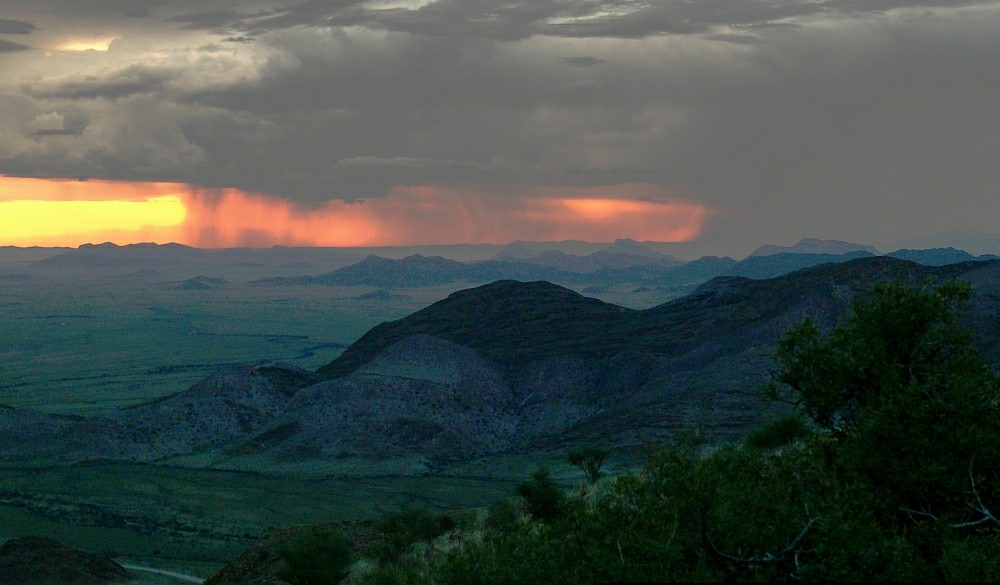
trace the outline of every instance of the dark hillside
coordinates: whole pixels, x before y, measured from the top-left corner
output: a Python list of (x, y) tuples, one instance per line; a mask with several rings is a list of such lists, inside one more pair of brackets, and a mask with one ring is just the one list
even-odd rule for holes
[[(768, 280), (755, 280), (739, 277), (717, 277), (687, 296), (644, 311), (627, 310), (590, 299), (550, 283), (499, 282), (459, 292), (406, 318), (376, 326), (318, 374), (329, 379), (341, 377), (372, 361), (393, 344), (416, 334), (432, 335), (469, 348), (498, 365), (516, 396), (571, 401), (579, 415), (564, 419), (560, 427), (547, 420), (541, 403), (529, 418), (522, 412), (524, 434), (537, 446), (570, 445), (584, 440), (636, 444), (694, 424), (706, 425), (717, 436), (737, 436), (766, 414), (757, 392), (773, 369), (773, 349), (781, 335), (808, 314), (825, 330), (847, 316), (854, 297), (868, 294), (877, 284), (895, 280), (914, 286), (956, 278), (973, 283), (975, 293), (966, 316), (987, 359), (1000, 358), (1000, 314), (1000, 262), (972, 262), (935, 268), (887, 257), (867, 257), (836, 264), (826, 264)], [(554, 395), (546, 388), (560, 388)]]
[[(569, 354), (594, 357), (650, 353), (673, 357), (708, 344), (769, 343), (806, 314), (828, 326), (844, 315), (853, 297), (891, 279), (914, 285), (997, 269), (1000, 262), (965, 263), (940, 267), (930, 267), (886, 257), (867, 257), (841, 263), (821, 265), (764, 281), (731, 276), (715, 278), (684, 297), (644, 311), (629, 310), (583, 296), (562, 287), (545, 282), (502, 281), (458, 292), (405, 318), (374, 327), (339, 357), (317, 371), (325, 379), (346, 375), (396, 341), (421, 333), (470, 347), (500, 363), (539, 359), (546, 356)], [(989, 293), (984, 281), (976, 292)], [(752, 338), (736, 334), (755, 330)]]
[(472, 348), (501, 363), (565, 353), (601, 353), (606, 326), (617, 317), (634, 311), (599, 301), (547, 282), (498, 281), (494, 283), (454, 293), (445, 299), (400, 320), (380, 324), (368, 332), (335, 360), (319, 369), (317, 373), (326, 378), (335, 378), (351, 372), (397, 341), (419, 334), (429, 335)]

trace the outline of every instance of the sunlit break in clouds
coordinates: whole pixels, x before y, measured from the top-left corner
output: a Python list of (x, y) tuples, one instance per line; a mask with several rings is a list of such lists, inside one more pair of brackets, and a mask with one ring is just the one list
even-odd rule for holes
[(665, 188), (640, 184), (593, 187), (490, 187), (414, 186), (393, 188), (386, 196), (353, 202), (334, 200), (313, 207), (266, 195), (247, 193), (234, 189), (208, 189), (173, 183), (140, 183), (0, 178), (0, 245), (71, 245), (108, 241), (120, 244), (143, 242), (176, 242), (199, 247), (334, 246), (366, 246), (483, 243), (502, 243), (518, 240), (551, 241), (573, 239), (602, 242), (624, 237), (653, 241), (690, 241), (698, 236), (710, 211), (701, 204), (680, 200), (668, 200)]
[(59, 51), (76, 52), (92, 51), (103, 52), (107, 52), (110, 48), (111, 43), (117, 39), (113, 37), (84, 40), (73, 40), (62, 43), (55, 48)]
[(149, 241), (166, 243), (175, 239), (186, 220), (186, 186), (172, 183), (129, 183), (102, 181), (27, 179), (0, 176), (0, 245), (35, 246), (76, 246), (83, 243), (108, 241), (122, 244)]
[(100, 232), (120, 231), (135, 233), (151, 228), (177, 226), (184, 222), (186, 210), (178, 196), (153, 197), (144, 201), (46, 201), (20, 200), (0, 202), (0, 233), (12, 241), (53, 241), (57, 243), (66, 236), (72, 237), (82, 225), (87, 225), (89, 230)]

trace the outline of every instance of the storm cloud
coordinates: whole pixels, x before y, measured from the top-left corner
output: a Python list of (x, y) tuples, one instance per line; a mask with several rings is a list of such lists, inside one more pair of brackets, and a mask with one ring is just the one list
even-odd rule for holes
[[(874, 242), (957, 229), (995, 230), (991, 219), (1000, 213), (1000, 174), (993, 159), (1000, 150), (1000, 85), (995, 82), (1000, 52), (1000, 3), (991, 1), (877, 0), (774, 1), (742, 0), (660, 1), (311, 0), (280, 5), (256, 0), (14, 0), (0, 19), (0, 51), (11, 65), (0, 70), (0, 175), (184, 182), (211, 188), (232, 187), (310, 204), (386, 196), (394, 189), (423, 185), (473, 189), (499, 199), (527, 185), (565, 189), (638, 183), (656, 185), (715, 210), (701, 237), (742, 249), (762, 242), (787, 243), (806, 236)], [(59, 46), (99, 38), (110, 39), (107, 52), (59, 50)]]

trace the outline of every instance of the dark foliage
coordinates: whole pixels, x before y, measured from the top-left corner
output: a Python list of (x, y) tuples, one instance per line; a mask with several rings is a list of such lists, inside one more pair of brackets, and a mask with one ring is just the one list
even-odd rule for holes
[(395, 559), (408, 550), (414, 543), (431, 540), (446, 532), (455, 529), (456, 523), (454, 519), (446, 514), (434, 514), (426, 510), (417, 508), (399, 510), (381, 517), (375, 524), (375, 528), (384, 535), (384, 539), (373, 548), (373, 555), (381, 561), (385, 561)]
[(812, 431), (797, 414), (789, 414), (780, 417), (762, 426), (751, 431), (746, 438), (746, 445), (762, 449), (774, 449), (789, 445), (798, 440), (802, 440), (810, 435)]
[[(788, 386), (783, 398), (798, 405), (819, 425), (829, 430), (838, 441), (837, 460), (844, 471), (858, 474), (888, 508), (917, 510), (934, 515), (945, 513), (965, 514), (972, 486), (978, 482), (980, 495), (994, 502), (1000, 495), (1000, 380), (973, 348), (970, 335), (956, 325), (956, 312), (969, 294), (969, 287), (952, 283), (932, 289), (913, 289), (895, 283), (878, 287), (869, 301), (855, 303), (853, 319), (823, 336), (808, 320), (788, 333), (779, 345), (776, 357), (780, 367), (778, 379)], [(772, 387), (772, 395), (779, 396), (782, 389)]]
[(527, 510), (532, 517), (549, 523), (561, 516), (564, 511), (564, 505), (566, 497), (563, 491), (552, 479), (548, 470), (539, 468), (532, 476), (530, 480), (519, 483), (516, 487), (516, 493), (524, 500)]
[(316, 528), (302, 534), (278, 553), (287, 562), (287, 568), (282, 573), (282, 578), (295, 585), (333, 585), (341, 582), (346, 575), (353, 560), (350, 545), (339, 532)]

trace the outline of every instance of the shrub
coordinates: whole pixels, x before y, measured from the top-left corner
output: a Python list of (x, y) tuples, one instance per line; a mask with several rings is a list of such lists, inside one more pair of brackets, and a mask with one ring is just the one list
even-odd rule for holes
[(535, 518), (549, 523), (561, 516), (566, 498), (564, 491), (551, 479), (550, 472), (546, 469), (538, 469), (532, 476), (530, 480), (519, 483), (516, 487), (516, 493), (524, 500), (528, 513)]
[(375, 528), (384, 533), (385, 539), (374, 548), (373, 553), (377, 558), (384, 561), (397, 558), (409, 549), (414, 543), (431, 540), (456, 527), (455, 520), (446, 514), (433, 514), (424, 509), (415, 508), (411, 509), (402, 509), (385, 515), (375, 522)]
[(281, 573), (281, 577), (294, 585), (332, 585), (338, 583), (344, 579), (353, 560), (349, 544), (339, 532), (314, 527), (295, 538), (291, 543), (280, 550), (279, 555), (287, 563), (287, 568)]
[(787, 414), (754, 430), (747, 436), (746, 444), (751, 447), (762, 449), (774, 449), (789, 445), (810, 435), (811, 431), (798, 414)]
[(495, 533), (510, 531), (514, 529), (519, 522), (520, 514), (515, 502), (508, 498), (504, 498), (491, 504), (488, 510), (483, 526), (485, 530)]

